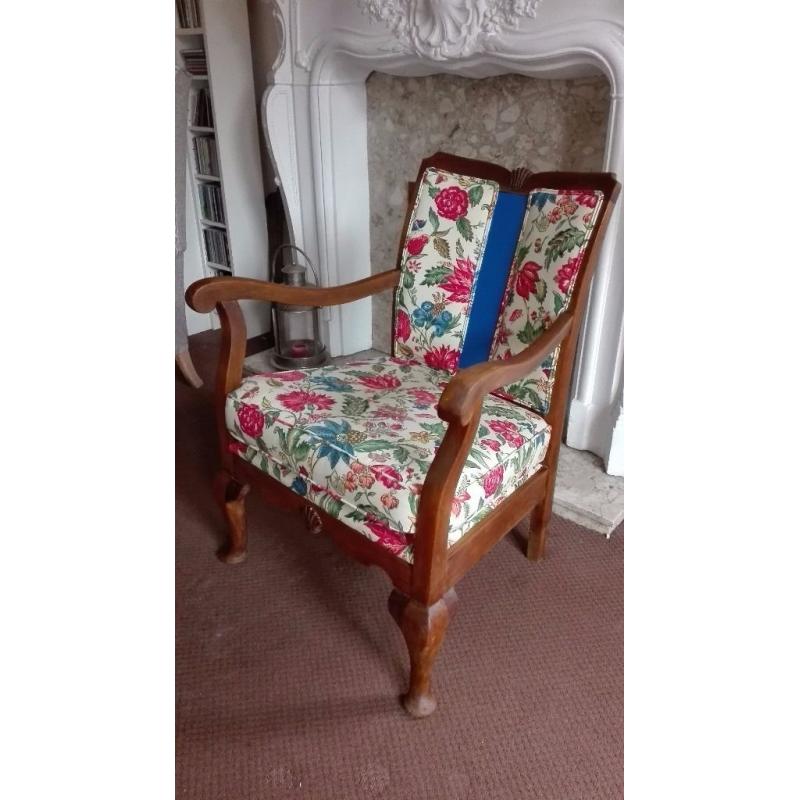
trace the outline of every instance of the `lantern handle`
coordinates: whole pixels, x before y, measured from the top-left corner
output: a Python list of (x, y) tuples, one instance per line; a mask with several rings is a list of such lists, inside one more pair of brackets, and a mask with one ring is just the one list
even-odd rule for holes
[(321, 286), (321, 284), (316, 270), (310, 258), (301, 247), (292, 244), (282, 244), (276, 249), (272, 259), (271, 272), (271, 278), (274, 282), (276, 274), (276, 263), (278, 254), (284, 249), (292, 249), (298, 251), (306, 260), (315, 278), (317, 286)]

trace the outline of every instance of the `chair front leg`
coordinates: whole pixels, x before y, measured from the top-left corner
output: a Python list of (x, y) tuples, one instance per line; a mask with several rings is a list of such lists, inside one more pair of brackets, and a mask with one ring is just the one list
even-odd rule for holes
[(241, 484), (232, 477), (224, 468), (215, 477), (214, 494), (226, 519), (228, 531), (227, 543), (217, 552), (218, 558), (225, 563), (232, 564), (241, 563), (247, 556), (246, 548), (247, 542), (245, 500), (250, 488), (249, 484)]
[(400, 628), (408, 649), (410, 661), (410, 678), (408, 691), (403, 697), (403, 704), (407, 712), (416, 719), (431, 715), (436, 707), (436, 701), (431, 690), (431, 677), (433, 665), (443, 640), (449, 621), (456, 609), (457, 597), (455, 592), (452, 588), (439, 600), (429, 607), (394, 589), (389, 598), (389, 610)]

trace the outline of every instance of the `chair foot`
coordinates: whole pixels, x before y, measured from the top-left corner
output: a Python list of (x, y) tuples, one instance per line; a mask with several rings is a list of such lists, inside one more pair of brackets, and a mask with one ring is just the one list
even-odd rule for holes
[(549, 523), (551, 514), (551, 502), (545, 500), (532, 512), (530, 520), (529, 536), (527, 548), (527, 556), (529, 560), (536, 561), (542, 560), (545, 554)]
[(452, 588), (438, 601), (431, 606), (427, 606), (402, 594), (394, 589), (389, 598), (389, 610), (402, 632), (408, 649), (410, 661), (410, 678), (408, 691), (402, 698), (403, 706), (412, 717), (419, 718), (427, 717), (435, 711), (437, 703), (431, 689), (431, 674), (436, 657), (441, 646), (448, 623), (455, 611), (457, 600), (456, 592)]
[(217, 557), (226, 564), (235, 564), (243, 562), (247, 556), (246, 547), (247, 543), (246, 516), (244, 500), (250, 489), (249, 484), (240, 484), (229, 475), (226, 471), (222, 470), (215, 479), (215, 495), (226, 519), (228, 532), (227, 542), (217, 553)]

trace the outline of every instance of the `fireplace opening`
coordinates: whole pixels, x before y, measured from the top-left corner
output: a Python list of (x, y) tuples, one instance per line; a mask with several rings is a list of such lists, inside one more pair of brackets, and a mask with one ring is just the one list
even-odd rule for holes
[[(602, 171), (609, 112), (609, 84), (603, 76), (568, 79), (544, 79), (512, 74), (476, 79), (440, 73), (423, 77), (400, 77), (373, 71), (366, 82), (369, 189), (370, 197), (370, 253), (373, 273), (394, 266), (407, 202), (407, 183), (415, 179), (420, 161), (438, 150), (497, 163), (508, 168), (523, 166), (535, 172), (553, 170)], [(391, 295), (384, 293), (373, 298), (373, 348), (388, 352), (391, 346)]]

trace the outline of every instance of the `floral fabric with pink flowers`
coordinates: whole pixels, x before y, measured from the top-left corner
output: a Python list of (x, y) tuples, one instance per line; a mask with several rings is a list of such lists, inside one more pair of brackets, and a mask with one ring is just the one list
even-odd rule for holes
[[(503, 307), (500, 314), (491, 353), (492, 359), (508, 359), (526, 349), (567, 308), (603, 198), (602, 192), (591, 190), (561, 190), (540, 189), (530, 192), (527, 209), (507, 283)], [(558, 348), (532, 373), (514, 384), (506, 386), (498, 393), (526, 406), (540, 414), (548, 413), (559, 352)]]
[(400, 357), (418, 359), (431, 367), (452, 373), (456, 371), (469, 318), (476, 276), (481, 266), (485, 242), (498, 191), (498, 185), (494, 182), (455, 174), (429, 167), (424, 173), (410, 220), (401, 260), (402, 279), (396, 294), (394, 326), (394, 354)]
[[(421, 487), (447, 427), (435, 411), (447, 376), (419, 362), (389, 356), (308, 370), (262, 374), (247, 378), (226, 400), (226, 422), (234, 452), (341, 521), (407, 561), (413, 562), (413, 539)], [(481, 423), (462, 475), (453, 502), (448, 542), (451, 546), (492, 509), (539, 469), (549, 444), (550, 427), (541, 417), (501, 398), (488, 396), (484, 404)]]

